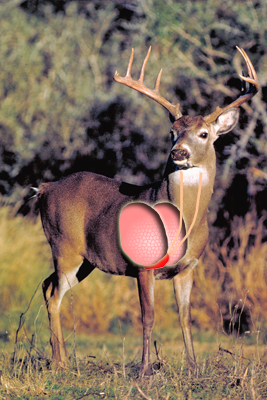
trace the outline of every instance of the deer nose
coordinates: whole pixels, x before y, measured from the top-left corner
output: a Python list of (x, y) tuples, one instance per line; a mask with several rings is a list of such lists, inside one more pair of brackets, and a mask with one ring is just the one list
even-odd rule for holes
[(179, 149), (173, 149), (171, 152), (171, 156), (174, 161), (181, 161), (189, 158), (190, 157), (189, 152), (185, 149), (177, 148)]

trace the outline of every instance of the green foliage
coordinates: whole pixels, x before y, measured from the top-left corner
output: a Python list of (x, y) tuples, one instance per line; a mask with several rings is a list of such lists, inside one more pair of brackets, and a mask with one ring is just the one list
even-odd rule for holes
[[(118, 33), (111, 34), (115, 37), (111, 45), (106, 38), (116, 17), (116, 12), (112, 4), (106, 5), (105, 10), (96, 10), (93, 5), (88, 5), (87, 9), (89, 16), (77, 12), (75, 4), (70, 4), (66, 11), (66, 15), (52, 13), (50, 8), (45, 9), (45, 17), (40, 19), (15, 8), (8, 16), (2, 9), (1, 21), (1, 52), (0, 56), (1, 74), (1, 123), (2, 193), (9, 193), (15, 183), (24, 185), (57, 178), (75, 169), (75, 160), (77, 164), (76, 169), (88, 169), (113, 176), (124, 169), (125, 176), (129, 170), (134, 173), (136, 181), (144, 180), (147, 169), (155, 169), (152, 152), (155, 151), (158, 139), (146, 143), (143, 131), (144, 119), (148, 119), (146, 111), (130, 109), (130, 104), (118, 97), (119, 90), (111, 85), (114, 70), (113, 61), (120, 65)], [(141, 162), (136, 171), (132, 171), (134, 164), (139, 158)], [(122, 120), (125, 113), (129, 118)], [(145, 165), (151, 159), (149, 167)], [(134, 123), (136, 116), (139, 120)]]
[[(251, 200), (256, 202), (259, 210), (266, 207), (266, 203), (261, 203), (257, 193), (263, 190), (267, 180), (256, 176), (251, 172), (253, 167), (266, 171), (267, 166), (266, 141), (267, 136), (266, 125), (267, 120), (265, 90), (266, 82), (266, 50), (267, 40), (265, 19), (267, 15), (266, 1), (233, 2), (218, 0), (208, 1), (189, 1), (185, 3), (171, 1), (164, 3), (160, 1), (150, 1), (149, 14), (147, 30), (156, 33), (152, 35), (151, 42), (155, 41), (161, 45), (164, 56), (163, 64), (171, 65), (170, 72), (166, 75), (176, 84), (171, 86), (182, 101), (182, 111), (191, 115), (199, 114), (205, 115), (214, 110), (215, 106), (228, 104), (239, 92), (235, 89), (240, 89), (240, 85), (236, 71), (242, 73), (241, 57), (235, 52), (235, 46), (243, 47), (249, 54), (257, 72), (262, 89), (263, 98), (260, 93), (255, 97), (250, 105), (244, 105), (241, 111), (240, 123), (233, 133), (218, 140), (215, 144), (218, 158), (218, 170), (214, 193), (210, 207), (210, 221), (216, 221), (219, 203), (230, 219), (236, 214), (244, 215), (248, 208), (241, 214), (240, 203), (245, 203), (249, 193)], [(230, 185), (235, 186), (241, 185), (234, 180), (234, 176), (243, 176), (247, 182), (247, 190), (225, 193)], [(227, 217), (221, 217), (220, 225), (228, 224)], [(223, 203), (222, 196), (229, 197)], [(233, 201), (235, 196), (234, 205), (228, 203)]]
[[(60, 3), (64, 12), (55, 13), (53, 8), (44, 5), (43, 1), (36, 2), (34, 14), (26, 13), (18, 7), (18, 2), (6, 2), (0, 6), (0, 97), (1, 101), (0, 124), (0, 192), (18, 197), (16, 186), (36, 185), (42, 181), (57, 179), (71, 172), (82, 170), (89, 170), (139, 184), (161, 178), (169, 147), (167, 136), (170, 125), (166, 113), (146, 98), (112, 81), (113, 75), (116, 69), (124, 76), (131, 46), (136, 49), (132, 75), (136, 77), (148, 46), (152, 44), (152, 52), (146, 73), (146, 85), (151, 87), (160, 67), (164, 67), (161, 91), (170, 101), (180, 101), (183, 113), (191, 115), (208, 114), (218, 105), (228, 104), (238, 93), (240, 85), (236, 71), (242, 72), (241, 59), (234, 48), (237, 44), (248, 52), (257, 71), (264, 95), (266, 82), (266, 19), (267, 13), (265, 1), (238, 2), (233, 3), (226, 0), (190, 1), (183, 3), (173, 1), (147, 0), (130, 5), (119, 2), (85, 2), (81, 5), (72, 2)], [(218, 141), (219, 170), (210, 217), (213, 222), (224, 194), (237, 173), (247, 176), (249, 193), (255, 194), (263, 188), (264, 181), (250, 172), (252, 166), (266, 171), (266, 103), (258, 94), (249, 105), (242, 108), (240, 124), (234, 133)]]

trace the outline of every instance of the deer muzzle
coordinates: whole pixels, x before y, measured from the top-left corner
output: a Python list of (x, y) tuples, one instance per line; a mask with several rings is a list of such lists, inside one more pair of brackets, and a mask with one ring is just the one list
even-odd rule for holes
[(185, 149), (179, 148), (177, 149), (173, 149), (171, 152), (171, 156), (174, 162), (175, 161), (184, 161), (188, 160), (190, 156), (188, 151)]

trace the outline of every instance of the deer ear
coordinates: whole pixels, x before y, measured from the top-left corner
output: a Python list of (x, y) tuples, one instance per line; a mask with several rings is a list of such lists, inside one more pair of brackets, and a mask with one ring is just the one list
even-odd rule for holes
[(234, 128), (238, 122), (239, 118), (239, 108), (230, 108), (222, 113), (217, 119), (214, 124), (215, 129), (216, 131), (216, 135), (218, 136), (222, 134), (226, 134)]

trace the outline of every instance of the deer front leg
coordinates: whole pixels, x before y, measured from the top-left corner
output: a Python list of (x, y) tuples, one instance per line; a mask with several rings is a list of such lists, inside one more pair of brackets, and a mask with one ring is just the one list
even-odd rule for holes
[(173, 282), (175, 295), (178, 309), (179, 313), (180, 322), (183, 334), (184, 341), (188, 362), (192, 365), (196, 366), (196, 363), (193, 345), (191, 330), (190, 303), (190, 299), (193, 282), (193, 269), (197, 264), (198, 260), (192, 260), (187, 268), (179, 274), (174, 277)]
[(141, 310), (143, 329), (143, 349), (142, 360), (141, 365), (139, 369), (139, 376), (141, 377), (145, 375), (151, 375), (152, 371), (150, 361), (150, 347), (151, 335), (154, 323), (154, 286), (155, 284), (154, 271), (139, 270), (137, 278), (139, 295)]

